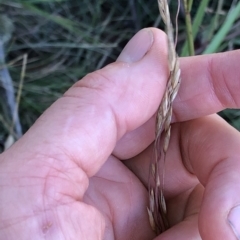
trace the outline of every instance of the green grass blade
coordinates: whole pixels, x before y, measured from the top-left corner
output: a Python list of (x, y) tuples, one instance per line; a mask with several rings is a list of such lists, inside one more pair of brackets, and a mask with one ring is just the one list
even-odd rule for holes
[[(36, 3), (34, 4), (38, 3), (36, 4), (45, 3), (59, 3), (69, 1), (67, 0), (28, 0), (28, 3)], [(19, 3), (22, 3), (22, 1), (19, 1)]]
[(31, 11), (32, 12), (52, 21), (64, 28), (71, 32), (77, 34), (75, 33), (80, 34), (84, 32), (79, 29), (80, 26), (76, 26), (80, 24), (84, 31), (85, 30), (87, 29), (87, 26), (83, 24), (74, 22), (61, 16), (54, 15), (47, 12), (37, 7), (32, 4), (24, 2), (21, 3), (24, 8)]
[(211, 21), (209, 30), (207, 34), (207, 40), (210, 41), (213, 37), (215, 31), (218, 27), (220, 17), (220, 13), (222, 10), (224, 4), (224, 0), (219, 0), (218, 2), (217, 11)]
[(111, 48), (115, 48), (119, 45), (116, 43), (111, 43), (113, 44), (107, 43), (109, 44), (99, 43), (94, 44), (84, 43), (71, 43), (61, 42), (53, 43), (50, 42), (46, 43), (36, 43), (30, 44), (30, 43), (22, 45), (16, 45), (11, 48), (10, 51), (15, 51), (23, 49), (25, 49), (28, 47), (35, 49), (40, 48), (38, 49), (49, 48), (54, 48), (77, 49), (88, 49), (103, 48), (107, 48), (105, 49)]
[(190, 1), (184, 0), (183, 3), (184, 1), (185, 18), (186, 29), (187, 37), (188, 48), (188, 52), (190, 56), (194, 56), (195, 54), (194, 43), (193, 34), (192, 25), (192, 21), (190, 11), (190, 6), (187, 4), (192, 4), (188, 2)]
[(193, 3), (193, 0), (188, 0), (188, 11), (191, 12)]
[(228, 14), (226, 19), (222, 26), (213, 39), (204, 52), (204, 54), (207, 54), (216, 52), (222, 43), (227, 34), (231, 28), (236, 19), (240, 16), (240, 1)]
[[(205, 12), (206, 7), (208, 6), (209, 0), (202, 0), (199, 6), (198, 10), (194, 19), (192, 28), (193, 30), (193, 39), (195, 39), (198, 32), (199, 32), (199, 28), (203, 20), (203, 19)], [(184, 44), (180, 55), (183, 56), (188, 56), (188, 48), (187, 39)]]

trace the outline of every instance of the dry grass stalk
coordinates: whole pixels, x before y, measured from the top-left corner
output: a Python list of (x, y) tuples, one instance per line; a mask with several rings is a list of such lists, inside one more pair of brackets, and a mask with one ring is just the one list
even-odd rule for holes
[[(158, 2), (160, 13), (165, 24), (165, 30), (167, 35), (168, 47), (168, 53), (169, 77), (164, 95), (158, 110), (156, 122), (155, 142), (154, 161), (150, 167), (149, 194), (149, 200), (150, 202), (148, 210), (149, 219), (153, 230), (158, 234), (164, 231), (168, 228), (168, 222), (166, 216), (167, 212), (165, 200), (164, 195), (164, 172), (165, 158), (169, 143), (170, 139), (171, 129), (172, 107), (172, 103), (177, 94), (180, 84), (180, 73), (178, 57), (176, 53), (174, 39), (173, 29), (170, 17), (169, 9), (167, 0), (158, 0)], [(163, 142), (161, 142), (161, 134), (163, 134)]]

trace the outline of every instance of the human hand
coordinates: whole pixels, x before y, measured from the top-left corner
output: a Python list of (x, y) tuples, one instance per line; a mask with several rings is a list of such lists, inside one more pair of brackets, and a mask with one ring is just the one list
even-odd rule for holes
[[(162, 97), (167, 78), (167, 55), (164, 35), (159, 29), (141, 30), (127, 46), (115, 63), (88, 75), (70, 89), (43, 114), (26, 134), (7, 151), (0, 155), (0, 239), (58, 239), (84, 239), (88, 240), (103, 239), (153, 239), (154, 235), (149, 224), (146, 208), (148, 204), (147, 184), (149, 164), (154, 136), (154, 116)], [(166, 161), (166, 178), (165, 183), (170, 229), (154, 239), (202, 239), (210, 240), (215, 239), (235, 239), (231, 225), (239, 233), (239, 222), (233, 223), (232, 218), (238, 219), (238, 214), (229, 211), (240, 204), (240, 176), (239, 151), (240, 134), (216, 115), (206, 116), (228, 107), (240, 107), (239, 91), (240, 87), (238, 62), (240, 51), (221, 54), (181, 59), (182, 83), (179, 94), (174, 104), (174, 111), (172, 136)]]

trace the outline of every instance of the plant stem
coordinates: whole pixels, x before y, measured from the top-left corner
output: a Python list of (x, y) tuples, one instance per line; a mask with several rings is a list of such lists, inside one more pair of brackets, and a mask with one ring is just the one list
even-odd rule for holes
[(193, 35), (192, 28), (192, 24), (190, 12), (192, 4), (192, 0), (184, 0), (185, 17), (187, 31), (188, 47), (189, 55), (191, 56), (195, 55), (194, 46)]
[[(200, 26), (203, 21), (204, 16), (206, 7), (207, 7), (210, 0), (201, 0), (200, 4), (199, 5), (198, 9), (193, 22), (192, 25), (193, 33), (192, 31), (193, 36), (193, 40), (194, 40), (197, 34), (200, 30)], [(188, 41), (185, 41), (184, 45), (181, 52), (181, 56), (188, 56)]]
[(188, 11), (191, 12), (193, 1), (194, 0), (188, 0)]

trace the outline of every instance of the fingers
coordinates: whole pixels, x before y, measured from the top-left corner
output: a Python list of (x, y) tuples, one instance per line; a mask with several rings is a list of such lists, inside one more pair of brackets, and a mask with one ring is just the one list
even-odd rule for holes
[[(206, 117), (186, 122), (174, 124), (172, 130), (172, 136), (166, 161), (165, 178), (165, 191), (168, 202), (194, 187), (199, 180), (205, 187), (205, 191), (199, 218), (199, 228), (202, 238), (207, 240), (220, 239), (235, 239), (240, 236), (240, 227), (239, 223), (240, 213), (240, 173), (240, 133), (229, 125), (216, 114)], [(152, 150), (151, 146), (143, 152), (126, 163), (130, 168), (141, 180), (147, 186), (149, 171), (149, 159), (151, 158)], [(176, 215), (178, 211), (173, 211)], [(198, 180), (193, 176), (197, 176)], [(168, 207), (173, 208), (169, 204)]]
[(103, 239), (137, 239), (139, 240), (152, 239), (155, 235), (151, 229), (146, 209), (148, 202), (148, 193), (146, 188), (144, 187), (136, 176), (122, 164), (122, 162), (112, 156), (110, 156), (108, 160), (95, 176), (91, 178), (89, 187), (85, 193), (83, 201), (88, 204), (95, 207), (101, 211), (106, 220), (106, 229), (105, 233), (107, 236)]
[[(167, 200), (175, 198), (181, 194), (181, 193), (186, 192), (193, 189), (199, 182), (195, 175), (188, 171), (183, 163), (182, 158), (182, 153), (180, 137), (180, 130), (184, 123), (177, 123), (172, 125), (171, 133), (171, 137), (168, 151), (166, 156), (165, 167), (165, 178), (164, 182), (165, 188), (165, 197)], [(128, 167), (130, 169), (135, 173), (142, 182), (146, 188), (148, 187), (149, 175), (149, 162), (154, 160), (154, 144), (152, 144), (139, 154), (128, 160), (124, 162)], [(179, 200), (176, 201), (179, 202)]]
[(113, 153), (116, 157), (122, 160), (128, 159), (133, 157), (137, 155), (149, 146), (153, 141), (155, 137), (155, 124), (156, 120), (154, 115), (151, 119), (138, 128), (125, 134), (122, 138), (118, 141)]
[(236, 239), (236, 236), (240, 237), (240, 228), (239, 221), (240, 215), (237, 207), (235, 212), (231, 212), (232, 209), (240, 204), (240, 173), (240, 133), (234, 129), (216, 115), (214, 115), (183, 124), (181, 130), (181, 139), (183, 143), (182, 148), (182, 154), (186, 168), (191, 172), (196, 175), (201, 182), (205, 187), (205, 192), (199, 219), (199, 228), (203, 239), (211, 240), (216, 239)]
[[(153, 115), (157, 108), (162, 97), (167, 77), (167, 70), (165, 38), (161, 31), (154, 29), (147, 29), (141, 31), (135, 36), (122, 53), (116, 63), (111, 64), (103, 69), (88, 75), (66, 92), (64, 96), (52, 105), (39, 119), (24, 137), (12, 148), (11, 153), (12, 154), (21, 152), (21, 159), (29, 159), (30, 154), (31, 158), (38, 152), (40, 156), (42, 152), (54, 159), (61, 159), (62, 165), (67, 165), (66, 159), (70, 159), (79, 166), (89, 177), (96, 173), (111, 153), (116, 143), (124, 134), (137, 128), (146, 122)], [(17, 154), (12, 158), (20, 158)], [(27, 150), (24, 154), (23, 146)]]
[(183, 240), (187, 239), (196, 240), (200, 240), (202, 239), (199, 232), (198, 223), (198, 215), (202, 200), (204, 189), (202, 185), (198, 184), (195, 188), (185, 192), (183, 192), (175, 198), (168, 201), (168, 216), (169, 222), (171, 227), (165, 232), (156, 238), (154, 240), (169, 240), (178, 239)]
[(181, 124), (180, 134), (181, 150), (182, 157), (184, 164), (188, 171), (198, 176), (198, 178), (203, 185), (206, 185), (213, 170), (216, 166), (218, 164), (225, 161), (230, 158), (232, 159), (236, 157), (240, 154), (240, 150), (239, 146), (240, 142), (240, 133), (228, 124), (217, 115), (213, 115), (187, 122)]
[(239, 94), (240, 90), (240, 70), (239, 66), (240, 50), (235, 51), (209, 55), (198, 56), (189, 58), (182, 58), (180, 62), (180, 66), (182, 73), (181, 77), (182, 81), (179, 92), (174, 103), (174, 121), (183, 121), (208, 115), (217, 112), (226, 108), (240, 108), (240, 98)]
[[(240, 108), (240, 69), (238, 65), (240, 57), (240, 50), (229, 52), (216, 54), (182, 58), (180, 59), (181, 77), (182, 80), (179, 92), (173, 105), (173, 122), (177, 122), (189, 120), (215, 113), (226, 108)], [(145, 149), (154, 140), (154, 118), (153, 118), (143, 126), (145, 129), (140, 128), (127, 134), (118, 144), (114, 152), (115, 155), (122, 159), (126, 159), (134, 156)]]
[(183, 221), (176, 225), (171, 228), (154, 239), (155, 240), (175, 240), (173, 239), (184, 240), (188, 239), (195, 240), (202, 240), (202, 239), (199, 233), (198, 226), (198, 217), (197, 215), (193, 215), (192, 217), (187, 220)]

